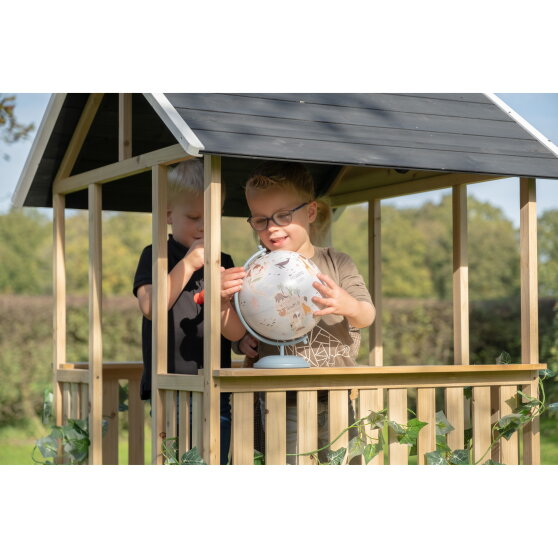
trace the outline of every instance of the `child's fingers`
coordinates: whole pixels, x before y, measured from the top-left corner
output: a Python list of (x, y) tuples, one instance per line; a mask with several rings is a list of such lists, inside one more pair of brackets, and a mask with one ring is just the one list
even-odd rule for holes
[(334, 307), (328, 307), (314, 312), (313, 315), (316, 316), (322, 316), (336, 313), (336, 311)]
[(318, 282), (314, 282), (312, 286), (321, 293), (324, 297), (331, 298), (333, 293), (332, 293), (330, 288)]

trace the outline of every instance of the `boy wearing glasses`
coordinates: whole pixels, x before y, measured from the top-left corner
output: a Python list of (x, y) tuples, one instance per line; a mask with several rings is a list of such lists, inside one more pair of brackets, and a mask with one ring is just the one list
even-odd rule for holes
[[(298, 163), (268, 162), (256, 169), (246, 184), (246, 198), (251, 214), (248, 222), (257, 233), (263, 246), (271, 251), (281, 249), (294, 251), (311, 259), (323, 273), (317, 275), (324, 284), (317, 282), (313, 286), (323, 295), (312, 299), (322, 308), (314, 314), (322, 318), (309, 334), (309, 343), (286, 346), (285, 353), (303, 357), (313, 367), (340, 367), (355, 366), (360, 342), (360, 329), (369, 326), (375, 318), (375, 309), (363, 280), (350, 256), (328, 247), (321, 247), (314, 245), (311, 238), (324, 222), (324, 207), (316, 201), (312, 177), (304, 166)], [(233, 293), (240, 290), (245, 273), (243, 268), (233, 268), (223, 271), (222, 292), (222, 305), (228, 305)], [(278, 347), (259, 342), (247, 333), (240, 342), (239, 349), (250, 358), (261, 357), (279, 353)], [(294, 392), (289, 392), (287, 399), (287, 453), (296, 453), (296, 398)], [(327, 394), (323, 393), (319, 400), (320, 414), (319, 443), (321, 447), (327, 443), (326, 420)], [(288, 458), (288, 462), (295, 464), (296, 460)]]

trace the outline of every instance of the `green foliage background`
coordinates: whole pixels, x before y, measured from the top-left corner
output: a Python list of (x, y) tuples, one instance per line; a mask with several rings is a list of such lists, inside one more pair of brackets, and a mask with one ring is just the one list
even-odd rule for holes
[[(443, 364), (452, 362), (452, 295), (451, 196), (445, 196), (439, 204), (428, 203), (418, 208), (400, 209), (382, 206), (382, 268), (384, 303), (384, 360), (386, 364)], [(52, 335), (52, 263), (52, 222), (37, 210), (24, 209), (0, 215), (0, 399), (0, 426), (36, 421), (41, 409), (43, 389), (51, 385)], [(520, 360), (519, 251), (518, 232), (498, 208), (469, 197), (469, 250), (471, 363), (492, 363), (501, 351), (506, 350), (515, 362)], [(151, 216), (146, 214), (106, 213), (103, 218), (104, 359), (109, 360), (141, 360), (140, 314), (131, 291), (133, 277), (141, 249), (150, 242)], [(86, 212), (74, 211), (68, 214), (66, 232), (68, 305), (68, 360), (73, 361), (87, 360), (88, 222)], [(541, 361), (556, 369), (558, 365), (558, 243), (558, 211), (547, 211), (539, 220), (539, 252)], [(367, 281), (368, 267), (366, 235), (367, 206), (354, 206), (345, 209), (332, 225), (332, 242), (336, 248), (350, 254)], [(223, 248), (240, 266), (253, 252), (258, 242), (243, 219), (223, 218)], [(365, 329), (359, 361), (366, 364), (367, 333)]]

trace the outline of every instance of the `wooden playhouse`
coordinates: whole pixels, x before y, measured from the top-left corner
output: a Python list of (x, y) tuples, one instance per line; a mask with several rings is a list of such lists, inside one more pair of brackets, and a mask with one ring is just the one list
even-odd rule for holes
[[(54, 328), (53, 373), (57, 425), (70, 418), (89, 418), (90, 464), (113, 464), (118, 462), (118, 382), (129, 381), (129, 463), (144, 463), (144, 408), (138, 394), (142, 363), (103, 363), (101, 268), (101, 214), (103, 210), (152, 212), (154, 300), (153, 315), (153, 396), (152, 433), (153, 463), (162, 464), (161, 440), (178, 435), (180, 452), (196, 446), (209, 464), (219, 463), (219, 393), (231, 391), (233, 408), (232, 459), (235, 464), (252, 464), (254, 452), (254, 392), (264, 392), (266, 420), (265, 463), (286, 463), (285, 392), (297, 392), (299, 452), (317, 450), (317, 391), (328, 391), (329, 433), (333, 437), (348, 425), (348, 398), (355, 399), (359, 417), (387, 406), (390, 418), (402, 424), (407, 422), (407, 389), (417, 389), (417, 417), (429, 424), (418, 433), (418, 463), (425, 463), (425, 453), (435, 450), (436, 389), (444, 389), (445, 414), (455, 429), (447, 435), (450, 448), (463, 448), (466, 421), (473, 427), (472, 454), (477, 461), (490, 445), (492, 423), (515, 408), (518, 387), (528, 394), (537, 395), (539, 370), (546, 367), (538, 362), (536, 178), (558, 178), (558, 149), (492, 94), (85, 94), (53, 94), (12, 200), (15, 206), (53, 207)], [(278, 370), (220, 369), (219, 260), (221, 237), (221, 180), (225, 181), (228, 192), (224, 215), (247, 216), (242, 187), (252, 168), (263, 159), (303, 161), (313, 174), (319, 195), (327, 197), (333, 207), (368, 202), (369, 287), (378, 315), (370, 330), (369, 367)], [(446, 365), (383, 366), (382, 340), (380, 201), (385, 198), (451, 187), (453, 192), (453, 297), (454, 363)], [(514, 175), (520, 180), (521, 325), (522, 364), (469, 365), (467, 230), (467, 185)], [(205, 173), (206, 273), (204, 369), (196, 376), (167, 374), (166, 359), (166, 166), (193, 157), (203, 157)], [(66, 357), (65, 209), (89, 209), (89, 362), (69, 363)], [(505, 464), (539, 464), (539, 433), (536, 419), (517, 434), (493, 447), (492, 457)], [(382, 451), (370, 463), (407, 464), (408, 450), (391, 438), (386, 457)], [(466, 405), (464, 387), (472, 386), (472, 406)], [(102, 416), (109, 417), (108, 431), (102, 435)], [(346, 433), (332, 447), (347, 447)], [(299, 463), (313, 463), (309, 457), (301, 457)]]

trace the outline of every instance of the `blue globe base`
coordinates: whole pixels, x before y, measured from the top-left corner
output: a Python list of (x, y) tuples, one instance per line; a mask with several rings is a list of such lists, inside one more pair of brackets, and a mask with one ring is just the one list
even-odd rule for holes
[(309, 368), (310, 366), (306, 360), (301, 357), (293, 355), (271, 355), (262, 358), (252, 365), (255, 368), (270, 369), (293, 368)]

